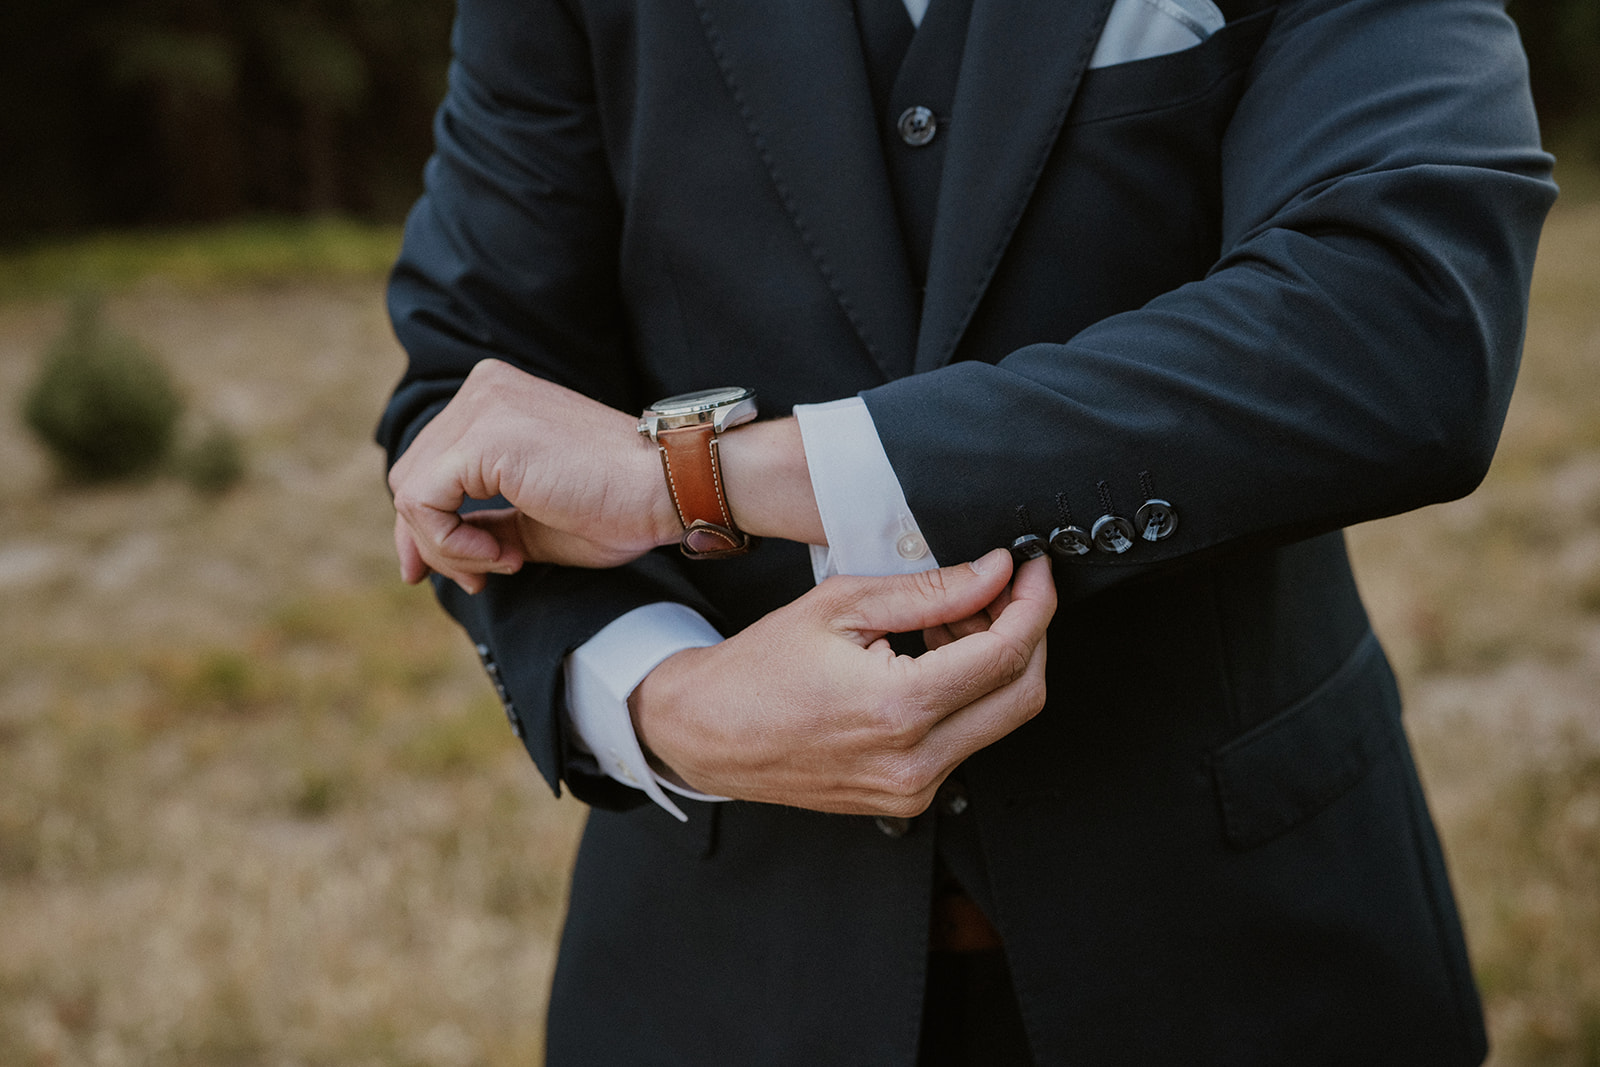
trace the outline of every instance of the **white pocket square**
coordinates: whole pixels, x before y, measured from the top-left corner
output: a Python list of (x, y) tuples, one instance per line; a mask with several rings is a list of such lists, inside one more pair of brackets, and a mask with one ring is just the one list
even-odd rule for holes
[(1225, 18), (1212, 0), (1116, 0), (1089, 64), (1090, 69), (1124, 63), (1185, 50), (1201, 43), (1225, 24)]

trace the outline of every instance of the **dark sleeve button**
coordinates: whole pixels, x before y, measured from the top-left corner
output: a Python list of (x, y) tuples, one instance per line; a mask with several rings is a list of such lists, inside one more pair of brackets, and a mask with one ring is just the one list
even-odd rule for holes
[(511, 697), (505, 686), (498, 667), (491, 650), (486, 644), (475, 644), (475, 650), (492, 684), (514, 734), (520, 739), (524, 736), (523, 728)]
[(1016, 538), (1009, 547), (1015, 561), (1019, 563), (1038, 558), (1046, 554), (1045, 542), (1037, 534), (1027, 533)]
[(1165, 539), (1175, 532), (1178, 522), (1177, 512), (1170, 503), (1164, 500), (1152, 498), (1146, 501), (1137, 511), (1135, 517), (1135, 525), (1144, 540), (1153, 542)]
[(924, 146), (933, 140), (937, 132), (938, 122), (934, 112), (924, 106), (913, 106), (902, 112), (897, 121), (897, 129), (904, 143), (913, 147)]
[(1091, 550), (1092, 542), (1089, 532), (1075, 525), (1063, 525), (1052, 530), (1049, 539), (1050, 550), (1056, 555), (1064, 558), (1085, 555)]
[(1102, 551), (1114, 554), (1124, 553), (1133, 546), (1135, 534), (1134, 526), (1124, 517), (1108, 514), (1098, 518), (1092, 528), (1091, 537), (1096, 547)]

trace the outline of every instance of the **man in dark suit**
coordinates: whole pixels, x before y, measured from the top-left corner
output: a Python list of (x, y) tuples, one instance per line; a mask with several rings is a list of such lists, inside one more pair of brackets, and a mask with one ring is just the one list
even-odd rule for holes
[(1355, 591), (1338, 528), (1469, 492), (1487, 469), (1513, 383), (1537, 230), (1553, 195), (1514, 30), (1494, 0), (461, 0), (436, 153), (391, 286), (391, 311), (411, 362), (380, 427), (399, 513), (395, 538), (408, 581), (434, 572), (443, 604), (471, 633), (539, 770), (591, 805), (551, 1002), (549, 1056), (554, 1063), (907, 1064), (968, 1040), (970, 1063), (1473, 1064), (1484, 1056), (1482, 1020), (1445, 873), (1399, 720), (1398, 694)]

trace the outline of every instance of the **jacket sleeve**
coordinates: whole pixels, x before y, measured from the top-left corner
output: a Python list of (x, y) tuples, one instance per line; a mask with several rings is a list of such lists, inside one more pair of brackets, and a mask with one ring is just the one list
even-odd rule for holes
[[(388, 293), (391, 320), (410, 361), (377, 429), (391, 465), (430, 417), (443, 407), (478, 361), (496, 357), (626, 411), (642, 407), (616, 274), (622, 215), (598, 130), (585, 40), (577, 26), (555, 2), (515, 3), (508, 0), (462, 0), (458, 7), (449, 89), (435, 121), (436, 150), (425, 171), (425, 193), (411, 213)], [(662, 600), (686, 603), (717, 624), (717, 614), (683, 579), (670, 555), (655, 552), (629, 566), (603, 572), (531, 565), (512, 577), (491, 576), (486, 592), (469, 597), (453, 584), (435, 580), (441, 602), (470, 635), (501, 685), (514, 726), (544, 777), (558, 793), (563, 777), (582, 800), (607, 806), (632, 807), (644, 794), (609, 780), (568, 746), (563, 723), (562, 660), (611, 621), (635, 608)]]
[(1049, 529), (1062, 493), (1080, 526), (1111, 510), (1132, 518), (1151, 484), (1180, 514), (1175, 534), (1118, 555), (1097, 550), (1056, 568), (1064, 597), (1082, 596), (1132, 576), (1251, 541), (1286, 541), (1465, 494), (1482, 479), (1497, 442), (1517, 368), (1538, 231), (1554, 195), (1549, 158), (1540, 149), (1519, 39), (1497, 0), (1283, 0), (1221, 142), (1221, 252), (1206, 276), (1056, 342), (1027, 345), (994, 363), (964, 362), (863, 392), (917, 521), (941, 560), (969, 559), (1014, 537), (1018, 505)]

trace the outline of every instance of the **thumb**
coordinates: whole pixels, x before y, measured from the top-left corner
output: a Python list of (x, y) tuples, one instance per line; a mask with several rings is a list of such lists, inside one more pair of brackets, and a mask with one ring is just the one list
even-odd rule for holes
[(843, 598), (834, 603), (832, 613), (837, 626), (861, 636), (866, 644), (886, 633), (916, 632), (968, 618), (996, 600), (1012, 577), (1013, 564), (1009, 551), (997, 548), (974, 562), (911, 574), (871, 578), (832, 579)]

